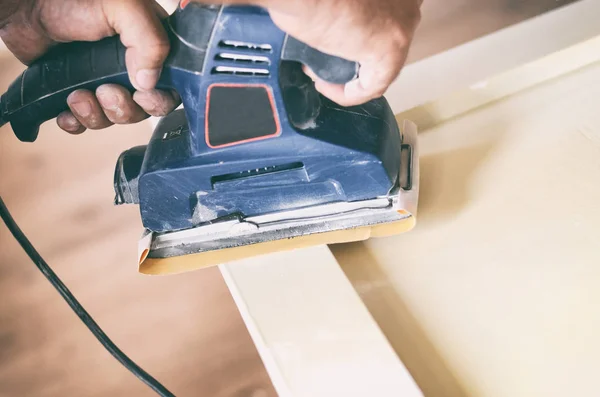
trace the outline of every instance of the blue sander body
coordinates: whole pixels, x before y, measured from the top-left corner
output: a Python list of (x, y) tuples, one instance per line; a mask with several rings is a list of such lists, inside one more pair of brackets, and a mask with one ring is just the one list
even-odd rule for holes
[[(354, 107), (341, 107), (319, 94), (301, 66), (308, 66), (319, 78), (340, 85), (358, 77), (359, 64), (319, 52), (281, 31), (262, 8), (245, 6), (212, 6), (189, 2), (163, 22), (173, 45), (157, 88), (177, 90), (184, 106), (160, 120), (148, 145), (129, 149), (118, 158), (114, 181), (116, 204), (138, 204), (145, 232), (140, 245), (140, 271), (150, 274), (174, 273), (272, 251), (312, 245), (352, 241), (408, 231), (414, 226), (418, 199), (419, 165), (416, 127), (408, 121), (399, 126), (385, 97)], [(69, 43), (53, 51), (23, 73), (0, 99), (1, 120), (10, 122), (19, 140), (34, 142), (41, 124), (66, 110), (66, 97), (75, 89), (93, 89), (105, 83), (121, 84), (134, 90), (127, 76), (123, 46), (117, 36), (94, 43)]]

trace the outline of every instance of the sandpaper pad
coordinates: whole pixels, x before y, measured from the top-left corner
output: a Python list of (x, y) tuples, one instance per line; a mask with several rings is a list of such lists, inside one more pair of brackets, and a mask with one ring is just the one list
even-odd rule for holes
[(151, 235), (145, 236), (140, 242), (139, 273), (147, 275), (171, 275), (189, 272), (222, 264), (276, 252), (288, 251), (321, 245), (340, 244), (367, 240), (371, 238), (378, 238), (396, 235), (410, 231), (416, 226), (416, 219), (413, 215), (400, 221), (371, 227), (366, 227), (336, 231), (316, 234), (281, 240), (266, 242), (258, 244), (169, 258), (148, 258), (148, 251), (151, 241)]

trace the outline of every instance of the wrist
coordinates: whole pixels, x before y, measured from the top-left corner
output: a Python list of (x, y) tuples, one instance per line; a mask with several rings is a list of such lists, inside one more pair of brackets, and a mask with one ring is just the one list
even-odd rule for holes
[(11, 52), (22, 62), (26, 64), (30, 63), (45, 52), (51, 43), (49, 38), (44, 34), (43, 29), (40, 25), (38, 10), (40, 2), (36, 0), (0, 0), (2, 7), (0, 11), (0, 38)]
[(29, 6), (30, 1), (18, 0), (5, 0), (1, 2), (3, 7), (0, 7), (0, 31), (2, 31), (6, 26), (10, 24), (21, 11)]

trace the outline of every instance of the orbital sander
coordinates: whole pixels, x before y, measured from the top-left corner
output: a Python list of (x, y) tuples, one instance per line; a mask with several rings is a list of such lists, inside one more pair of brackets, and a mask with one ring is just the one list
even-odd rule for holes
[[(418, 199), (418, 158), (416, 126), (406, 120), (400, 129), (389, 105), (383, 96), (359, 106), (342, 107), (322, 96), (301, 67), (308, 67), (322, 80), (341, 85), (358, 77), (359, 64), (317, 51), (277, 28), (265, 9), (248, 6), (214, 6), (195, 3), (182, 4), (164, 23), (172, 44), (157, 89), (175, 89), (182, 99), (183, 106), (160, 120), (148, 145), (127, 150), (117, 161), (114, 182), (117, 204), (138, 204), (145, 231), (139, 244), (140, 272), (148, 274), (176, 273), (265, 253), (313, 245), (356, 241), (408, 231), (414, 226)], [(76, 89), (93, 90), (106, 82), (132, 88), (125, 64), (125, 49), (117, 36), (94, 43), (69, 43), (56, 48), (24, 72), (1, 98), (1, 118), (10, 123), (20, 141), (35, 141), (40, 125), (67, 109), (66, 97)]]

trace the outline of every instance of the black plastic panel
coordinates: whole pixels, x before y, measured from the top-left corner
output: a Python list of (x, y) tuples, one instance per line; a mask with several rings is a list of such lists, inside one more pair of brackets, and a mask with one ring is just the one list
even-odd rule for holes
[(207, 119), (207, 144), (212, 147), (229, 146), (241, 143), (275, 136), (279, 134), (280, 128), (271, 94), (267, 86), (220, 85), (216, 85), (209, 88)]

